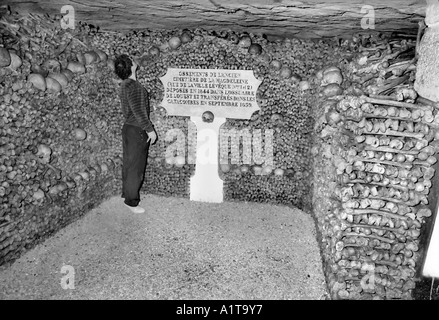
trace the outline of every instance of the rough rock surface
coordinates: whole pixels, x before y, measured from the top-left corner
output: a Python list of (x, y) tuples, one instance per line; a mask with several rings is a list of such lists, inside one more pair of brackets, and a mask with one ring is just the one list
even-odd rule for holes
[(422, 39), (419, 54), (419, 58), (417, 66), (415, 88), (420, 95), (435, 102), (439, 102), (439, 26), (434, 28), (428, 28), (425, 33)]
[[(142, 197), (142, 204), (148, 211), (144, 214), (134, 214), (125, 208), (120, 197), (113, 197), (88, 213), (81, 219), (67, 226), (51, 238), (26, 253), (11, 266), (0, 268), (0, 299), (192, 299), (196, 300), (215, 299), (224, 300), (233, 299), (323, 299), (327, 297), (325, 280), (312, 216), (299, 210), (286, 207), (263, 204), (228, 202), (217, 204), (200, 203), (180, 198), (166, 198), (149, 195)], [(63, 266), (72, 266), (75, 272), (74, 289), (62, 289), (60, 280), (72, 272), (66, 269), (61, 273)]]
[(439, 3), (434, 0), (427, 0), (428, 6), (426, 10), (426, 15), (425, 22), (428, 27), (426, 30), (421, 42), (419, 50), (419, 58), (417, 68), (415, 87), (416, 91), (422, 96), (433, 101), (439, 102), (439, 41)]
[(118, 1), (95, 0), (59, 1), (47, 0), (39, 1), (13, 0), (8, 3), (14, 11), (23, 12), (37, 12), (60, 13), (62, 6), (68, 4), (74, 7), (76, 19), (98, 26), (103, 29), (124, 30), (143, 28), (192, 28), (201, 27), (207, 29), (232, 29), (236, 31), (245, 31), (276, 36), (292, 36), (306, 38), (316, 38), (346, 35), (355, 32), (365, 31), (361, 26), (361, 20), (369, 11), (362, 11), (363, 6), (367, 5), (367, 10), (374, 9), (376, 26), (375, 31), (395, 31), (403, 33), (416, 33), (418, 21), (424, 19), (426, 8), (426, 1), (414, 0), (383, 1), (375, 0), (365, 1), (355, 0), (331, 1), (311, 0), (302, 1), (284, 0), (201, 0), (169, 1), (148, 0)]

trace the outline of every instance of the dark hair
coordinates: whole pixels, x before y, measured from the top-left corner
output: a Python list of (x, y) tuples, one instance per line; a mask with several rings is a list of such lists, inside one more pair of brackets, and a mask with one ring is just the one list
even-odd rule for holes
[(124, 54), (121, 54), (116, 58), (114, 63), (115, 71), (116, 75), (121, 79), (124, 80), (130, 77), (132, 72), (131, 71), (131, 67), (134, 65), (128, 55)]

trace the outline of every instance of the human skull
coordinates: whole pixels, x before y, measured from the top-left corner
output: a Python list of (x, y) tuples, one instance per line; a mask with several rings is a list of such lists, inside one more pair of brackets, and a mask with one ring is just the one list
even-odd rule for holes
[(83, 180), (88, 181), (90, 178), (90, 174), (86, 169), (85, 171), (79, 172), (79, 174), (82, 178)]
[(107, 164), (106, 163), (102, 163), (100, 166), (101, 172), (103, 174), (107, 173), (109, 170), (109, 168)]
[(57, 73), (60, 72), (61, 68), (61, 65), (57, 60), (53, 59), (47, 59), (42, 65), (43, 69), (53, 73)]
[(89, 174), (89, 178), (94, 179), (92, 180), (96, 179), (98, 173), (97, 172), (95, 168), (91, 166), (89, 166), (87, 170), (88, 170)]
[(210, 111), (205, 111), (202, 115), (202, 120), (207, 123), (212, 123), (214, 120), (214, 114)]
[(278, 113), (273, 113), (275, 114), (272, 114), (271, 118), (271, 122), (276, 125), (281, 123), (283, 119), (283, 116), (282, 115)]
[(77, 184), (76, 185), (80, 184), (83, 180), (82, 176), (78, 173), (77, 173), (72, 177), (73, 181)]
[(52, 151), (51, 148), (44, 144), (40, 144), (38, 147), (38, 151), (36, 155), (44, 165), (50, 162), (51, 158)]
[(330, 67), (324, 70), (323, 71), (322, 76), (322, 80), (321, 85), (324, 86), (335, 83), (339, 85), (341, 85), (343, 81), (343, 77), (341, 71), (338, 67)]

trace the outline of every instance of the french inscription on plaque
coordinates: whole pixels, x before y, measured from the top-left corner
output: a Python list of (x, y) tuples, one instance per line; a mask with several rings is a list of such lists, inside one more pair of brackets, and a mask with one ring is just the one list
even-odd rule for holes
[(168, 115), (183, 116), (200, 116), (206, 111), (211, 111), (215, 117), (242, 119), (250, 119), (253, 113), (260, 109), (257, 103), (256, 94), (258, 88), (262, 81), (256, 79), (252, 70), (197, 69), (188, 69), (168, 68), (166, 75), (160, 78), (164, 86), (164, 97), (161, 105), (167, 110)]

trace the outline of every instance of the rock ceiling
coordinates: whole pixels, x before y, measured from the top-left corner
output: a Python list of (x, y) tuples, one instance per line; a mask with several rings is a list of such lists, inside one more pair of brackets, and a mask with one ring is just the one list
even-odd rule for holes
[(182, 1), (152, 0), (129, 0), (125, 1), (95, 0), (56, 1), (52, 0), (35, 1), (23, 0), (15, 0), (7, 2), (11, 9), (20, 13), (35, 12), (60, 13), (63, 5), (70, 5), (74, 7), (76, 20), (92, 24), (103, 29), (127, 31), (134, 29), (153, 29), (194, 28), (198, 27), (217, 30), (228, 29), (258, 33), (263, 33), (269, 36), (313, 38), (342, 36), (358, 32), (372, 31), (362, 28), (361, 21), (369, 17), (373, 12), (375, 20), (374, 31), (394, 31), (406, 34), (415, 34), (420, 20), (425, 18), (426, 0), (402, 0), (382, 1), (374, 0), (362, 1), (356, 0), (330, 1), (312, 0), (297, 1), (289, 0), (186, 0)]

